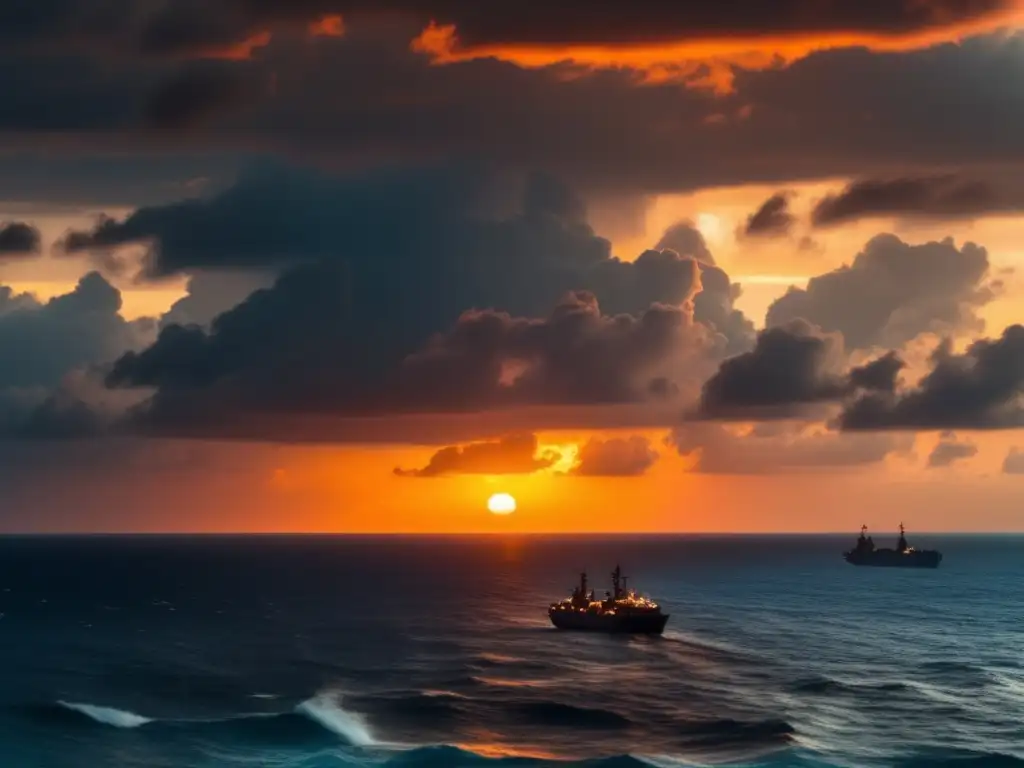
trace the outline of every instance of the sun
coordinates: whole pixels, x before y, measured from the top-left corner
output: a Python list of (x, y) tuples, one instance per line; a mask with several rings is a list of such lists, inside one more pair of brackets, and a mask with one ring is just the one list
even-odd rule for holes
[(495, 493), (488, 499), (487, 506), (488, 510), (493, 514), (504, 515), (510, 514), (516, 511), (517, 506), (515, 498), (507, 493)]

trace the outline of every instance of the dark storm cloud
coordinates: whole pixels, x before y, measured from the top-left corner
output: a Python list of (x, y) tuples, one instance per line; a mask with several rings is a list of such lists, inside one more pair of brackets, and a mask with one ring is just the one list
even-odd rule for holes
[(1024, 208), (1024, 198), (1015, 201), (1004, 196), (989, 181), (964, 179), (951, 175), (881, 180), (863, 180), (852, 183), (838, 193), (829, 195), (818, 202), (812, 213), (812, 221), (815, 226), (824, 227), (872, 217), (897, 216), (913, 216), (943, 218), (959, 218), (976, 216), (988, 213), (1007, 212)]
[(693, 326), (686, 308), (654, 304), (642, 315), (603, 315), (593, 294), (578, 292), (564, 298), (549, 317), (543, 320), (510, 317), (493, 311), (467, 311), (451, 331), (433, 338), (425, 348), (405, 360), (402, 371), (409, 386), (403, 400), (421, 401), (425, 409), (499, 406), (505, 404), (587, 404), (639, 402), (652, 396), (652, 382), (672, 377), (674, 365), (710, 352), (701, 328)]
[(41, 303), (26, 295), (16, 295), (7, 287), (0, 287), (0, 389), (56, 386), (70, 370), (83, 366), (111, 361), (128, 349), (138, 348), (152, 339), (152, 323), (148, 321), (126, 322), (119, 313), (121, 302), (120, 293), (95, 271), (83, 277), (73, 291)]
[(788, 235), (796, 221), (795, 215), (791, 213), (789, 207), (790, 193), (780, 192), (770, 197), (753, 213), (748, 217), (745, 225), (742, 230), (743, 235), (749, 237), (778, 237)]
[[(280, 279), (209, 322), (208, 330), (165, 323), (155, 345), (116, 362), (109, 380), (115, 386), (158, 388), (152, 409), (138, 418), (174, 429), (187, 422), (211, 425), (240, 414), (299, 413), (346, 414), (455, 411), (529, 405), (667, 402), (697, 388), (723, 352), (747, 349), (753, 325), (732, 306), (738, 289), (721, 269), (669, 250), (645, 252), (632, 263), (610, 256), (610, 245), (588, 227), (584, 205), (566, 186), (548, 176), (531, 176), (519, 191), (504, 178), (465, 169), (427, 169), (333, 176), (270, 166), (251, 172), (231, 188), (212, 197), (141, 209), (123, 220), (103, 219), (91, 231), (67, 233), (62, 246), (68, 252), (88, 251), (107, 262), (122, 244), (148, 244), (147, 276), (197, 270), (228, 276), (232, 271), (279, 270)], [(205, 305), (198, 294), (170, 313), (186, 322)], [(710, 260), (704, 244), (690, 236), (689, 249)], [(666, 242), (685, 245), (676, 227)]]
[(867, 32), (888, 36), (936, 28), (951, 27), (992, 16), (1013, 6), (1009, 0), (928, 0), (924, 2), (895, 2), (891, 0), (863, 0), (856, 4), (808, 3), (803, 0), (779, 0), (768, 6), (758, 0), (670, 5), (656, 0), (639, 0), (628, 8), (611, 0), (599, 2), (562, 2), (541, 12), (513, 0), (498, 0), (483, 7), (468, 0), (389, 0), (380, 3), (363, 0), (224, 0), (215, 4), (198, 0), (109, 0), (101, 4), (80, 0), (37, 0), (0, 9), (0, 40), (22, 45), (89, 40), (120, 41), (143, 52), (169, 54), (229, 46), (258, 30), (282, 23), (308, 23), (329, 14), (377, 15), (404, 14), (422, 24), (431, 20), (456, 26), (461, 39), (468, 44), (525, 43), (638, 43), (738, 36), (751, 37), (798, 33)]
[(673, 429), (666, 443), (694, 462), (691, 471), (714, 474), (771, 474), (866, 466), (881, 463), (892, 453), (909, 453), (913, 445), (913, 437), (893, 434), (845, 434), (802, 423), (759, 424), (755, 429), (740, 433), (726, 426), (704, 422), (684, 424)]
[(38, 229), (28, 223), (13, 221), (15, 222), (0, 222), (0, 258), (7, 256), (37, 255), (41, 250), (41, 236)]
[(270, 287), (274, 281), (274, 276), (268, 273), (246, 271), (212, 272), (198, 271), (190, 276), (186, 285), (186, 294), (175, 302), (159, 319), (160, 328), (174, 324), (186, 326), (191, 325), (209, 326), (217, 316), (237, 305), (257, 290)]
[(976, 312), (992, 299), (999, 284), (985, 282), (989, 268), (988, 254), (984, 248), (968, 242), (958, 249), (951, 239), (917, 245), (906, 244), (894, 235), (879, 235), (869, 241), (851, 264), (811, 279), (805, 289), (793, 288), (771, 305), (767, 314), (767, 325), (773, 326), (804, 319), (829, 332), (840, 332), (848, 348), (870, 348), (876, 346), (897, 346), (925, 332), (981, 331), (984, 325)]
[(852, 369), (849, 374), (849, 383), (851, 388), (884, 392), (895, 392), (898, 384), (898, 375), (907, 366), (895, 351), (890, 351), (884, 355), (859, 367)]
[(423, 478), (457, 474), (482, 474), (489, 475), (528, 474), (550, 467), (562, 457), (556, 450), (546, 450), (540, 453), (536, 434), (524, 434), (504, 437), (498, 440), (474, 443), (463, 446), (450, 446), (440, 449), (432, 456), (427, 465), (419, 469), (407, 469), (397, 468), (393, 471), (399, 476)]
[(154, 339), (156, 324), (149, 320), (126, 321), (120, 314), (120, 293), (96, 272), (82, 277), (74, 290), (43, 303), (28, 294), (16, 294), (8, 287), (0, 285), (0, 432), (3, 436), (42, 437), (66, 437), (94, 434), (100, 425), (108, 425), (130, 405), (141, 399), (136, 393), (112, 392), (105, 387), (97, 368), (115, 359), (127, 350), (142, 348)]
[(608, 439), (592, 438), (582, 445), (579, 450), (576, 463), (569, 473), (576, 476), (605, 477), (624, 477), (641, 476), (657, 462), (660, 456), (648, 439), (642, 436), (634, 436), (626, 438), (612, 438)]
[(841, 334), (828, 334), (803, 320), (793, 320), (786, 324), (765, 329), (759, 333), (753, 350), (724, 360), (716, 373), (704, 383), (698, 407), (691, 417), (696, 419), (727, 420), (767, 420), (793, 418), (805, 413), (809, 406), (838, 402), (851, 395), (861, 392), (893, 393), (897, 386), (897, 378), (905, 363), (892, 352), (857, 367), (848, 368)]
[(140, 209), (123, 220), (103, 219), (90, 231), (67, 233), (61, 245), (69, 253), (89, 252), (103, 256), (125, 244), (150, 243), (147, 272), (152, 277), (199, 269), (281, 268), (293, 263), (314, 262), (333, 265), (327, 282), (339, 285), (339, 297), (350, 316), (371, 316), (384, 304), (399, 306), (421, 342), (424, 334), (447, 327), (468, 307), (491, 307), (524, 316), (542, 316), (565, 292), (584, 288), (596, 294), (605, 310), (613, 314), (642, 312), (653, 303), (678, 305), (695, 298), (695, 319), (712, 327), (740, 349), (752, 338), (752, 325), (732, 306), (739, 290), (722, 270), (706, 263), (713, 260), (699, 234), (676, 225), (663, 240), (687, 251), (651, 250), (630, 263), (611, 256), (611, 245), (588, 226), (583, 205), (567, 186), (548, 176), (532, 175), (518, 197), (501, 177), (468, 169), (434, 168), (331, 176), (269, 164), (249, 171), (234, 186), (212, 197)]
[(357, 334), (350, 318), (336, 312), (339, 285), (329, 283), (322, 269), (288, 272), (271, 290), (259, 291), (236, 308), (216, 318), (209, 334), (197, 328), (165, 327), (153, 347), (126, 355), (115, 363), (108, 380), (112, 386), (157, 387), (157, 394), (141, 420), (175, 428), (185, 419), (213, 420), (234, 413), (313, 413), (350, 415), (469, 411), (527, 404), (577, 405), (643, 402), (651, 398), (650, 381), (689, 371), (694, 376), (709, 354), (705, 330), (692, 324), (686, 309), (655, 304), (644, 315), (603, 316), (592, 295), (579, 293), (566, 297), (546, 319), (516, 318), (491, 310), (467, 311), (447, 333), (437, 335), (418, 351), (402, 358), (394, 346), (379, 345), (380, 338)]
[(957, 462), (973, 457), (978, 453), (978, 447), (969, 441), (960, 441), (954, 433), (946, 431), (942, 434), (939, 441), (929, 455), (927, 462), (928, 468), (946, 468)]
[[(435, 67), (408, 47), (408, 31), (389, 31), (354, 23), (346, 37), (303, 46), (277, 41), (247, 61), (219, 62), (237, 75), (246, 104), (204, 113), (204, 120), (184, 137), (171, 137), (159, 146), (145, 142), (146, 105), (190, 62), (151, 60), (132, 66), (71, 52), (6, 53), (0, 64), (0, 126), (36, 148), (57, 143), (80, 153), (116, 144), (123, 150), (182, 151), (202, 148), (299, 154), (322, 163), (403, 161), (442, 157), (483, 157), (506, 169), (547, 168), (595, 191), (655, 193), (722, 185), (886, 173), (922, 175), (941, 167), (1024, 163), (1017, 127), (1024, 118), (1024, 96), (1004, 73), (1018, 69), (1024, 37), (982, 38), (907, 53), (878, 53), (859, 49), (822, 51), (780, 69), (736, 72), (736, 93), (719, 98), (672, 83), (637, 83), (637, 72), (624, 68), (583, 72), (569, 64), (529, 69), (491, 59)], [(951, 116), (949, 103), (971, 105)], [(508, 104), (517, 104), (515, 121), (507, 119)], [(56, 143), (55, 136), (74, 137), (75, 142)], [(941, 95), (932, 85), (944, 82)]]
[(144, 120), (152, 126), (164, 130), (181, 130), (190, 128), (203, 119), (220, 110), (227, 110), (242, 98), (242, 84), (229, 67), (220, 63), (203, 62), (183, 70), (159, 85), (144, 107)]
[(1014, 325), (1005, 329), (999, 338), (976, 340), (961, 354), (954, 353), (949, 342), (939, 346), (933, 354), (931, 370), (914, 387), (894, 393), (880, 392), (864, 392), (846, 406), (840, 418), (841, 427), (848, 430), (897, 429), (996, 429), (1024, 427), (1024, 326)]
[(551, 6), (541, 13), (515, 0), (488, 3), (486, 8), (469, 0), (391, 0), (386, 7), (418, 12), (442, 23), (455, 24), (461, 40), (474, 45), (502, 43), (635, 43), (736, 36), (767, 36), (780, 33), (868, 31), (888, 35), (934, 27), (951, 26), (1002, 11), (1013, 5), (1006, 0), (928, 0), (924, 2), (895, 2), (891, 0), (869, 0), (854, 4), (832, 3), (808, 3), (803, 0), (781, 0), (768, 4), (755, 0), (732, 0), (728, 2), (696, 2), (669, 4), (656, 0), (641, 0), (627, 6), (614, 0), (566, 2)]
[(823, 334), (804, 321), (793, 321), (786, 325), (767, 329), (759, 333), (753, 350), (725, 360), (716, 372), (703, 386), (697, 415), (704, 418), (744, 418), (754, 414), (777, 417), (790, 415), (793, 407), (837, 399), (846, 388), (842, 373), (843, 353), (841, 336)]

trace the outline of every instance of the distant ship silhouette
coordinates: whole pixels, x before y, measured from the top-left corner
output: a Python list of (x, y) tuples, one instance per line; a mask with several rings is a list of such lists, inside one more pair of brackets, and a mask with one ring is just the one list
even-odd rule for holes
[(903, 523), (899, 525), (900, 535), (896, 549), (876, 549), (872, 538), (867, 536), (867, 525), (862, 526), (861, 533), (854, 548), (844, 553), (844, 559), (850, 564), (860, 566), (895, 567), (928, 568), (937, 568), (942, 559), (941, 552), (933, 550), (917, 550), (907, 545)]
[(658, 604), (625, 588), (629, 577), (622, 576), (620, 567), (616, 566), (612, 573), (613, 593), (607, 593), (603, 601), (595, 600), (593, 590), (588, 591), (586, 572), (582, 573), (579, 586), (574, 589), (571, 597), (550, 605), (548, 613), (553, 625), (559, 629), (598, 632), (645, 634), (662, 634), (670, 615), (662, 613)]

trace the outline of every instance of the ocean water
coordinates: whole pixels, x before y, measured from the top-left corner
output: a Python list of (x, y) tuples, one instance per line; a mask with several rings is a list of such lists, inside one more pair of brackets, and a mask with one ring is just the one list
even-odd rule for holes
[[(599, 766), (1018, 766), (1024, 762), (1024, 539), (1015, 537), (942, 537), (911, 534), (911, 544), (942, 548), (946, 557), (938, 571), (852, 568), (839, 557), (850, 537), (425, 537), (12, 537), (0, 539), (0, 766), (20, 768), (208, 767), (343, 768), (350, 766)], [(602, 592), (617, 561), (637, 588), (659, 600), (672, 616), (663, 638), (628, 638), (558, 632), (547, 624), (545, 605), (567, 593), (584, 567)]]

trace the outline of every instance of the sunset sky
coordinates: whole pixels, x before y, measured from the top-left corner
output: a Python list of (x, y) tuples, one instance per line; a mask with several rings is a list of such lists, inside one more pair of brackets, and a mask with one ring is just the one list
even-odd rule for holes
[[(505, 0), (38, 0), (0, 7), (0, 531), (687, 532), (893, 531), (1024, 531), (1024, 115), (1024, 3), (1013, 0), (726, 0), (528, 3)], [(510, 492), (519, 504), (512, 515), (490, 515), (486, 500)]]

